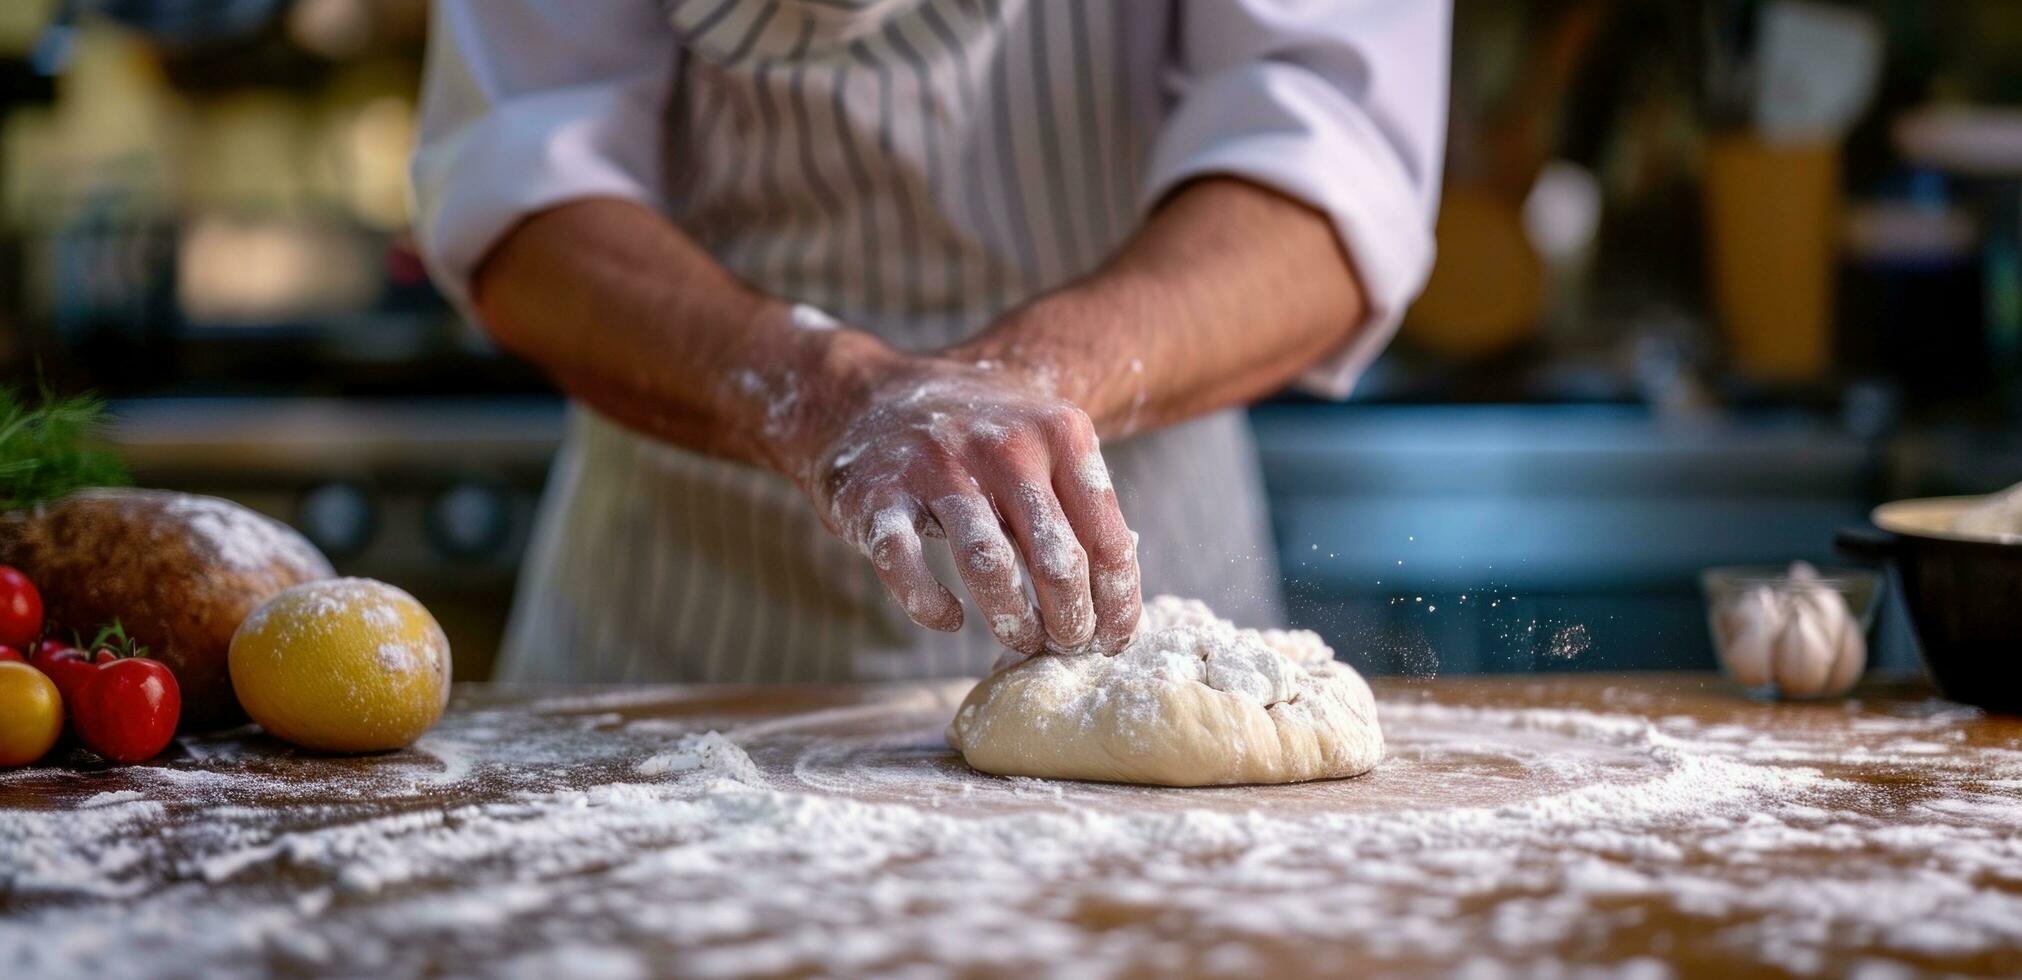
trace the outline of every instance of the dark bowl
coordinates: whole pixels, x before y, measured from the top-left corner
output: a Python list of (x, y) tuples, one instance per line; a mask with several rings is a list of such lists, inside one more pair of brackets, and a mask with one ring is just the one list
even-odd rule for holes
[(1875, 527), (1841, 530), (1837, 543), (1840, 550), (1853, 558), (1895, 565), (1927, 669), (1947, 698), (2003, 713), (2022, 714), (2022, 544), (1952, 533), (1952, 522), (1960, 512), (1986, 498), (1954, 497), (1896, 501), (1874, 509), (1871, 517)]

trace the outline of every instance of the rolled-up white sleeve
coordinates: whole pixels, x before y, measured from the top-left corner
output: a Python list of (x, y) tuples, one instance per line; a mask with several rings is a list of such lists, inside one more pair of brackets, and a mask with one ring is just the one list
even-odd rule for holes
[(436, 0), (433, 6), (417, 150), (412, 167), (418, 244), (437, 284), (469, 316), (471, 275), (496, 241), (525, 216), (574, 198), (610, 196), (661, 206), (662, 117), (678, 50), (670, 27), (653, 0)]
[(1328, 215), (1355, 269), (1367, 306), (1367, 320), (1352, 341), (1302, 374), (1300, 387), (1339, 398), (1385, 346), (1430, 273), (1446, 123), (1450, 29), (1450, 0), (1216, 0), (1180, 4), (1174, 102), (1152, 152), (1142, 204), (1148, 210), (1186, 180), (1211, 175), (1239, 176), (1303, 202)]

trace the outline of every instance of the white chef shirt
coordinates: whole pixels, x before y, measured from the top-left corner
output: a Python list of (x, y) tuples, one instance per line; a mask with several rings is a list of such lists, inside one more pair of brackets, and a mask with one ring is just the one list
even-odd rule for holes
[[(1449, 0), (1131, 0), (594, 0), (439, 0), (434, 10), (419, 152), (414, 163), (419, 240), (439, 284), (467, 310), (470, 273), (502, 235), (527, 214), (576, 198), (616, 196), (659, 208), (733, 271), (771, 293), (819, 307), (904, 349), (930, 349), (968, 337), (1000, 312), (1092, 269), (1174, 188), (1201, 175), (1238, 175), (1309, 204), (1331, 218), (1367, 296), (1368, 321), (1351, 342), (1303, 375), (1310, 390), (1341, 395), (1380, 350), (1428, 274), (1445, 126)], [(853, 603), (875, 594), (862, 559), (821, 535), (790, 488), (772, 477), (654, 444), (583, 411), (550, 491), (504, 660), (509, 675), (589, 679), (820, 679), (972, 672), (991, 655), (986, 632), (958, 643), (887, 623), (892, 610)], [(1108, 448), (1127, 517), (1142, 535), (1147, 591), (1181, 587), (1258, 617), (1275, 616), (1275, 582), (1260, 494), (1240, 418), (1227, 413)], [(639, 554), (605, 578), (646, 579), (681, 596), (675, 603), (570, 582), (591, 565), (580, 553), (616, 544)], [(568, 644), (621, 648), (590, 665), (551, 650)], [(1199, 571), (1217, 551), (1234, 556), (1245, 571)], [(744, 522), (752, 532), (721, 541), (721, 527)], [(732, 572), (752, 550), (748, 583)], [(810, 641), (839, 649), (803, 656)]]

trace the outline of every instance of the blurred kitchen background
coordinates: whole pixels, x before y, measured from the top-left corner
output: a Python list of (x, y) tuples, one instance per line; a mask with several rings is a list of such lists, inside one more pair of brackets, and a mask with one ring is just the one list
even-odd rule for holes
[[(1721, 562), (1832, 561), (1832, 533), (1889, 497), (1990, 491), (2022, 478), (2022, 9), (2016, 0), (1870, 0), (1828, 4), (1742, 0), (1457, 0), (1451, 132), (1437, 271), (1399, 340), (1346, 405), (1283, 397), (1255, 411), (1295, 620), (1324, 632), (1352, 661), (1382, 673), (1713, 667), (1697, 573)], [(486, 677), (563, 408), (536, 373), (498, 354), (431, 289), (410, 240), (407, 178), (427, 0), (8, 0), (0, 5), (0, 364), (9, 379), (105, 393), (140, 483), (228, 495), (302, 528), (345, 570), (402, 583), (432, 607), (453, 637), (459, 678)], [(1916, 659), (1897, 609), (1879, 622), (1881, 666), (1912, 669)]]

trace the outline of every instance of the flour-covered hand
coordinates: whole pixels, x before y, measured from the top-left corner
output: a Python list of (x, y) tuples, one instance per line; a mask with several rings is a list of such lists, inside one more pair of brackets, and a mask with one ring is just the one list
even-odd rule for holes
[[(963, 584), (1000, 642), (1022, 653), (1120, 649), (1139, 619), (1140, 597), (1135, 535), (1125, 525), (1091, 421), (1080, 409), (1001, 368), (885, 352), (853, 365), (847, 390), (810, 398), (793, 469), (832, 531), (867, 554), (881, 580), (913, 621), (930, 628), (953, 632), (964, 621), (961, 605), (925, 562), (923, 538), (946, 538)], [(1025, 587), (1021, 566), (1030, 573), (1036, 608)]]

